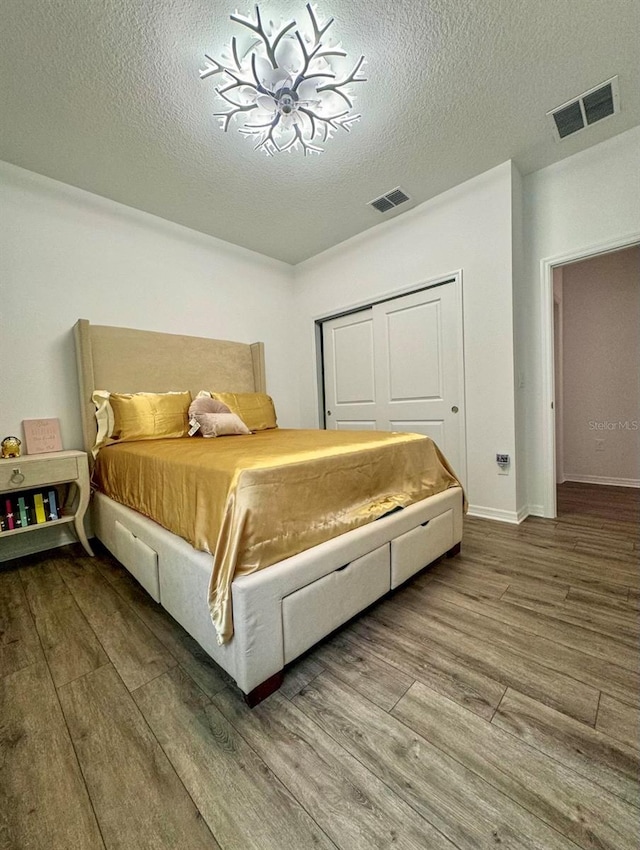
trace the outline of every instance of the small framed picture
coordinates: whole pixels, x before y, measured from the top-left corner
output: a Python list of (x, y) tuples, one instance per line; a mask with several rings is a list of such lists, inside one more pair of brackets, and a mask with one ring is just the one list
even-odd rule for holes
[(27, 454), (37, 454), (51, 452), (62, 451), (62, 445), (59, 418), (49, 418), (47, 419), (33, 419), (23, 420), (23, 426), (27, 450)]

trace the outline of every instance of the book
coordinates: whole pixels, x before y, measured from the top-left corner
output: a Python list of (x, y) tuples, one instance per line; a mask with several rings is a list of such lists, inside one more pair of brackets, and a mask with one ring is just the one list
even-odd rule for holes
[(48, 493), (49, 507), (49, 512), (48, 519), (53, 520), (60, 519), (61, 515), (58, 503), (57, 496), (55, 489), (51, 489)]
[(22, 527), (27, 527), (29, 524), (27, 511), (26, 506), (26, 501), (24, 496), (18, 496), (18, 511)]
[(11, 501), (8, 497), (5, 500), (5, 508), (6, 512), (5, 517), (6, 526), (7, 530), (13, 530), (15, 527), (13, 509)]
[(59, 418), (50, 418), (48, 419), (35, 419), (23, 420), (23, 426), (27, 448), (27, 454), (36, 454), (48, 452), (62, 451), (62, 445)]
[(41, 492), (36, 492), (34, 495), (34, 506), (35, 510), (36, 520), (38, 524), (46, 522), (46, 518), (43, 501), (43, 496)]
[(22, 519), (19, 511), (18, 500), (18, 496), (13, 496), (11, 500), (12, 505), (13, 509), (13, 518), (14, 528), (18, 529), (22, 527)]

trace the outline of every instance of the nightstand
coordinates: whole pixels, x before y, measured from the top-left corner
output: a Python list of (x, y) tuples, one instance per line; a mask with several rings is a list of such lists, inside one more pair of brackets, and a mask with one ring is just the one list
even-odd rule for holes
[(4, 500), (1, 495), (12, 493), (18, 496), (21, 492), (39, 488), (46, 488), (61, 484), (70, 484), (68, 496), (64, 501), (63, 514), (61, 518), (0, 532), (0, 540), (13, 535), (31, 532), (56, 525), (73, 523), (77, 537), (87, 553), (92, 556), (94, 554), (87, 539), (84, 527), (84, 519), (90, 496), (90, 485), (88, 459), (85, 452), (74, 450), (22, 456), (17, 458), (0, 459), (0, 512), (4, 513)]

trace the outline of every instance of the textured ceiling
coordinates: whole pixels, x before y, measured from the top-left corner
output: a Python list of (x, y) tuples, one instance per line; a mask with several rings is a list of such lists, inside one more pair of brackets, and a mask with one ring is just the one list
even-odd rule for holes
[[(223, 134), (214, 118), (214, 83), (197, 78), (205, 50), (216, 56), (236, 28), (228, 19), (236, 0), (0, 0), (0, 159), (294, 264), (384, 220), (366, 203), (400, 184), (417, 204), (512, 157), (524, 174), (570, 155), (640, 123), (639, 11), (636, 0), (491, 0), (461, 2), (457, 0), (318, 0), (319, 13), (336, 17), (334, 31), (351, 57), (366, 54), (368, 83), (355, 87), (362, 119), (349, 135), (341, 133), (329, 142), (323, 155), (305, 158), (299, 153), (265, 157), (235, 131)], [(545, 112), (618, 73), (622, 113), (558, 144), (552, 138)], [(271, 17), (293, 17), (304, 9), (303, 0), (263, 0), (260, 8)], [(239, 12), (250, 13), (249, 2)]]

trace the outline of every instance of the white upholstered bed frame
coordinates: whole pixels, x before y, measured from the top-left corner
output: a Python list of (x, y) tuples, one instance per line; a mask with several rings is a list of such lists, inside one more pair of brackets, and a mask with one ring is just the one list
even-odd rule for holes
[[(461, 488), (452, 488), (250, 575), (235, 578), (232, 585), (234, 635), (226, 645), (218, 645), (207, 602), (212, 558), (151, 520), (97, 492), (93, 500), (94, 534), (161, 605), (174, 617), (236, 682), (252, 706), (281, 685), (284, 666), (373, 602), (445, 553), (452, 555), (459, 551), (462, 534), (463, 501)], [(203, 388), (242, 392), (266, 390), (263, 346), (95, 325), (80, 319), (75, 328), (85, 447), (88, 452), (95, 442), (96, 424), (91, 395), (96, 388), (117, 392), (188, 390), (194, 395)]]

